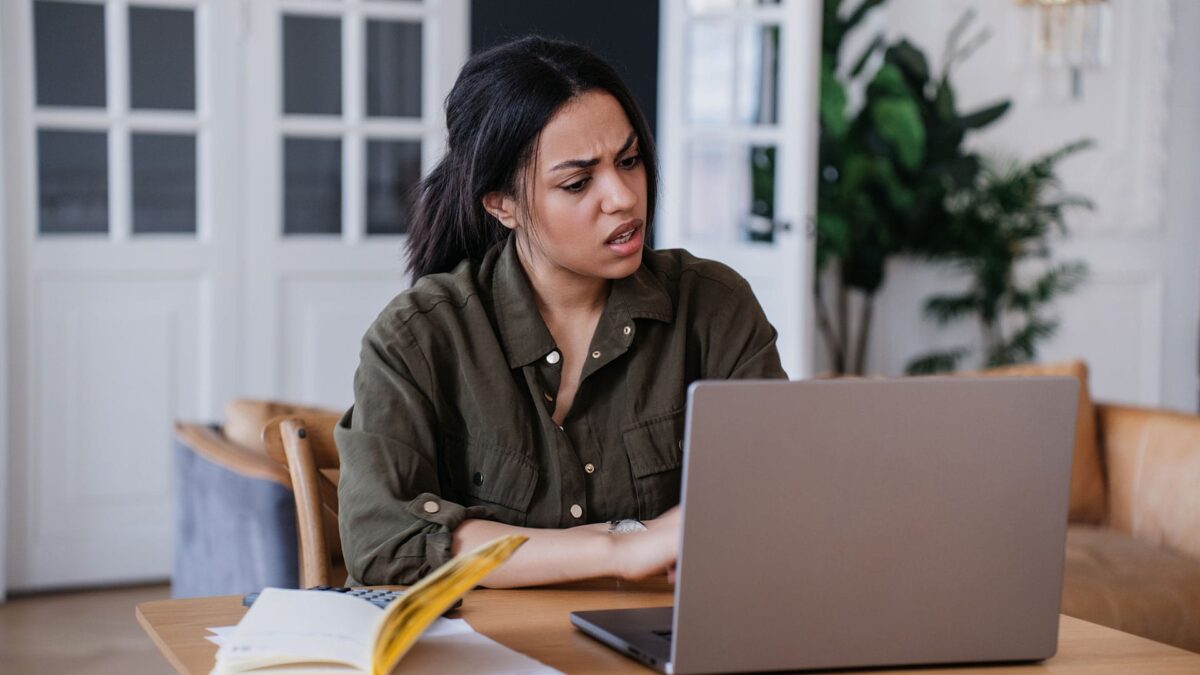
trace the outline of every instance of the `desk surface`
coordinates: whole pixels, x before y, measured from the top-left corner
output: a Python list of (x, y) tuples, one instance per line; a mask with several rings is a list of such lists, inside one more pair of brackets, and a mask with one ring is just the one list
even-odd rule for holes
[[(462, 610), (453, 616), (466, 619), (476, 630), (509, 647), (566, 673), (653, 672), (580, 633), (569, 622), (568, 614), (575, 610), (662, 606), (673, 603), (671, 587), (662, 582), (631, 583), (605, 580), (559, 587), (518, 590), (474, 590), (466, 596)], [(928, 670), (904, 669), (904, 674), (957, 672), (996, 675), (1013, 672), (1066, 674), (1081, 673), (1200, 673), (1200, 655), (1063, 615), (1060, 622), (1059, 651), (1054, 658), (1040, 664), (948, 670), (944, 668)], [(198, 675), (208, 674), (214, 664), (216, 646), (205, 639), (207, 627), (235, 625), (245, 613), (238, 596), (215, 597), (144, 602), (136, 608), (137, 619), (167, 659), (179, 672)]]

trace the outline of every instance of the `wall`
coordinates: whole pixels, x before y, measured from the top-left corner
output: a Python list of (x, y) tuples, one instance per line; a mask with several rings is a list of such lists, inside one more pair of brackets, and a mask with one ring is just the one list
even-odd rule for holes
[[(1093, 391), (1098, 398), (1191, 410), (1197, 407), (1197, 353), (1200, 294), (1197, 184), (1200, 177), (1200, 82), (1192, 65), (1200, 61), (1200, 52), (1191, 37), (1200, 29), (1200, 3), (1165, 0), (1114, 0), (1111, 61), (1104, 69), (1084, 75), (1082, 100), (1074, 100), (1054, 87), (1062, 81), (1042, 77), (1031, 53), (1029, 11), (1010, 0), (891, 0), (855, 38), (861, 43), (877, 30), (908, 38), (923, 47), (938, 72), (945, 36), (963, 11), (977, 11), (976, 26), (989, 26), (994, 36), (953, 74), (961, 110), (969, 110), (1003, 97), (1013, 98), (1014, 108), (1002, 121), (970, 140), (979, 149), (1026, 160), (1082, 136), (1096, 139), (1097, 147), (1061, 163), (1065, 187), (1095, 200), (1097, 210), (1071, 214), (1069, 239), (1056, 243), (1056, 258), (1086, 260), (1091, 272), (1088, 284), (1058, 304), (1063, 326), (1041, 352), (1041, 361), (1083, 356), (1091, 366)], [(962, 278), (947, 270), (909, 261), (898, 261), (889, 267), (886, 286), (878, 298), (868, 371), (898, 375), (912, 356), (935, 347), (978, 342), (978, 328), (969, 324), (942, 329), (920, 318), (920, 305), (932, 292), (963, 285)]]
[(657, 112), (659, 13), (658, 3), (641, 0), (611, 0), (601, 3), (563, 2), (559, 0), (473, 0), (471, 4), (471, 52), (476, 53), (506, 40), (530, 34), (582, 43), (593, 49), (611, 63), (632, 91), (653, 132), (656, 128)]

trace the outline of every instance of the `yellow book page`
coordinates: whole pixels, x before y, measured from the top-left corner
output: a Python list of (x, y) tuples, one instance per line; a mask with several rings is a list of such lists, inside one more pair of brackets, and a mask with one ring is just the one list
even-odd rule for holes
[(387, 675), (410, 649), (427, 627), (459, 598), (472, 588), (491, 571), (510, 557), (528, 538), (522, 535), (508, 535), (484, 544), (467, 554), (456, 556), (407, 590), (405, 594), (387, 607), (376, 628), (372, 664), (372, 675)]

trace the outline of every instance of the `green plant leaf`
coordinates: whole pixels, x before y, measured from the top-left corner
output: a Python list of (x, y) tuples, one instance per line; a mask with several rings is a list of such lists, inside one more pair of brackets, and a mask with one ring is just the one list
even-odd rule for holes
[(859, 24), (871, 10), (882, 4), (885, 0), (863, 0), (847, 17), (842, 23), (844, 30), (849, 31)]
[(910, 376), (921, 375), (929, 375), (941, 373), (957, 371), (959, 361), (971, 351), (963, 347), (949, 350), (932, 352), (916, 357), (907, 363), (905, 373)]
[(821, 210), (817, 215), (818, 253), (822, 252), (838, 257), (846, 255), (851, 248), (850, 243), (851, 239), (849, 222), (839, 214)]
[(1040, 318), (1036, 316), (1030, 316), (1025, 325), (1017, 331), (1007, 340), (993, 347), (989, 352), (988, 363), (989, 367), (1008, 365), (1030, 361), (1036, 358), (1036, 349), (1037, 343), (1051, 337), (1057, 329), (1059, 321)]
[(846, 96), (844, 88), (834, 75), (829, 64), (825, 64), (822, 69), (820, 87), (820, 119), (826, 133), (835, 141), (842, 139), (846, 134), (849, 127), (849, 121), (845, 115), (846, 101)]
[(1048, 303), (1059, 295), (1071, 292), (1079, 286), (1087, 277), (1087, 265), (1079, 261), (1060, 263), (1048, 270), (1034, 282), (1031, 288), (1015, 290), (1012, 294), (1009, 305), (1014, 309), (1028, 312)]
[(924, 158), (925, 144), (925, 129), (918, 107), (910, 98), (888, 98), (876, 101), (871, 106), (872, 119), (880, 135), (889, 142), (895, 150), (902, 165), (911, 170), (917, 168)]
[(872, 55), (886, 42), (883, 34), (877, 34), (864, 50), (852, 67), (849, 73), (849, 77), (853, 78), (857, 78), (865, 67)]
[(963, 129), (971, 129), (976, 130), (984, 127), (994, 122), (1004, 115), (1011, 106), (1011, 101), (1006, 100), (958, 118), (958, 126)]
[(924, 314), (938, 323), (943, 325), (962, 318), (977, 310), (979, 299), (973, 292), (960, 295), (941, 295), (932, 297), (927, 300), (924, 307)]
[(892, 209), (898, 212), (905, 212), (910, 210), (914, 205), (916, 198), (914, 194), (897, 175), (892, 164), (886, 157), (874, 156), (868, 159), (868, 177), (869, 181), (881, 187)]
[(943, 77), (939, 82), (935, 94), (935, 99), (934, 104), (937, 115), (939, 121), (948, 124), (954, 121), (956, 117), (956, 109), (955, 96), (952, 85), (949, 82), (948, 78)]
[(901, 97), (908, 98), (912, 95), (901, 71), (895, 64), (886, 63), (878, 69), (867, 88), (868, 98), (878, 98)]
[(890, 63), (897, 65), (909, 79), (912, 83), (922, 86), (929, 80), (929, 70), (928, 63), (922, 51), (907, 40), (902, 40), (888, 49), (885, 54), (885, 59)]

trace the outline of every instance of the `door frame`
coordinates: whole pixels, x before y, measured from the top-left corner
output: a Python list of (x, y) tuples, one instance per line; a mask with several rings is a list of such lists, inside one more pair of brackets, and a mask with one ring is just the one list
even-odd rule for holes
[[(7, 600), (7, 573), (8, 499), (9, 434), (8, 419), (8, 391), (10, 384), (8, 361), (8, 307), (9, 301), (7, 277), (13, 266), (9, 256), (8, 238), (10, 233), (9, 223), (13, 220), (10, 216), (6, 194), (8, 176), (6, 162), (0, 162), (0, 259), (4, 271), (0, 273), (0, 372), (5, 374), (0, 380), (0, 605)], [(5, 139), (9, 137), (6, 126), (7, 118), (5, 88), (0, 86), (0, 131), (6, 131), (0, 134), (0, 157), (9, 157)], [(8, 80), (5, 68), (7, 61), (4, 50), (0, 48), (0, 82)], [(5, 35), (6, 23), (4, 13), (0, 11), (0, 37)], [(2, 37), (0, 44), (7, 44), (11, 42), (7, 37)]]
[[(697, 256), (716, 259), (735, 268), (754, 287), (756, 280), (748, 268), (771, 266), (770, 273), (784, 298), (780, 306), (772, 307), (758, 298), (779, 334), (776, 344), (785, 370), (791, 379), (805, 379), (813, 376), (814, 314), (811, 293), (816, 238), (810, 225), (815, 219), (820, 40), (822, 6), (811, 0), (791, 0), (778, 6), (739, 8), (714, 12), (714, 19), (736, 26), (747, 21), (786, 27), (778, 49), (778, 121), (765, 126), (689, 122), (685, 109), (686, 92), (687, 22), (708, 12), (690, 12), (686, 0), (660, 0), (658, 121), (656, 143), (660, 155), (662, 191), (658, 205), (656, 228), (662, 247), (684, 247)], [(777, 163), (775, 220), (788, 225), (777, 230), (769, 248), (757, 243), (748, 245), (736, 240), (690, 240), (683, 224), (688, 216), (686, 143), (696, 138), (727, 144), (775, 143), (785, 160)]]

